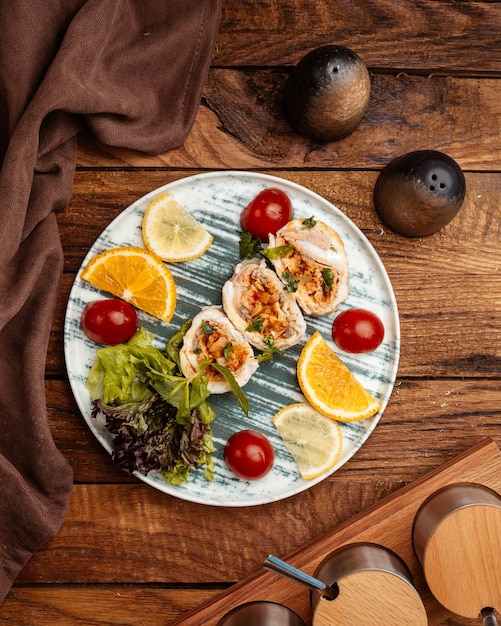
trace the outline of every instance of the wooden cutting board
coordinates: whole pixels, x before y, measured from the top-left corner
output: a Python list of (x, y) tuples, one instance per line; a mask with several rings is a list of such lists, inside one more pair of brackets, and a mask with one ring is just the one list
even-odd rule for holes
[[(501, 493), (501, 452), (493, 439), (486, 439), (461, 455), (384, 499), (379, 503), (305, 545), (290, 555), (276, 555), (312, 576), (316, 569), (326, 556), (343, 545), (360, 542), (376, 543), (392, 550), (407, 564), (412, 575), (414, 584), (425, 605), (430, 626), (438, 626), (451, 614), (435, 600), (427, 588), (421, 567), (414, 553), (412, 542), (412, 527), (416, 513), (425, 500), (437, 490), (449, 485), (466, 482), (481, 484)], [(299, 614), (309, 626), (312, 618), (309, 591), (298, 585), (272, 572), (260, 570), (230, 588), (215, 599), (175, 621), (171, 626), (217, 626), (218, 621), (233, 607), (252, 600), (270, 600), (284, 604)]]

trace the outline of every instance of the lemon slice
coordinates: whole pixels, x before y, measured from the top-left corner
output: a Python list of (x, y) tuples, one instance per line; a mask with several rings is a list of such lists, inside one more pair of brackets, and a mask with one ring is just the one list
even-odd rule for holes
[(321, 476), (333, 468), (339, 459), (341, 453), (343, 441), (341, 429), (337, 422), (324, 416), (308, 404), (303, 403), (289, 405), (283, 408), (274, 416), (272, 420), (286, 447), (296, 462), (302, 478), (310, 480)]
[(176, 287), (172, 274), (163, 261), (146, 249), (133, 247), (121, 247), (108, 250), (92, 258), (82, 271), (81, 278), (96, 287), (128, 302), (140, 309), (166, 322), (170, 321), (174, 313), (176, 305)]
[(310, 404), (322, 414), (333, 419), (346, 422), (356, 421), (368, 418), (376, 414), (381, 408), (377, 400), (364, 389), (319, 333), (317, 330), (305, 345), (298, 360), (297, 369), (298, 382), (304, 395)]
[(146, 209), (142, 223), (142, 234), (144, 242), (147, 248), (163, 260), (169, 262), (181, 262), (198, 258), (209, 248), (213, 240), (212, 236), (180, 203), (167, 193), (155, 198)]

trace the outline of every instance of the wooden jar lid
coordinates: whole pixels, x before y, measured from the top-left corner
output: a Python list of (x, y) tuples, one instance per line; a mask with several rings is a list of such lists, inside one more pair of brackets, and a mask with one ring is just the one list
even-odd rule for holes
[(413, 534), (416, 553), (423, 567), (426, 580), (432, 594), (447, 609), (460, 616), (473, 619), (478, 618), (482, 609), (490, 607), (501, 611), (501, 498), (495, 493), (481, 486), (471, 485), (457, 485), (437, 492), (421, 509), (416, 516)]
[(328, 556), (317, 569), (316, 577), (330, 585), (337, 586), (339, 593), (335, 599), (330, 600), (317, 594), (312, 595), (313, 626), (347, 626), (357, 623), (375, 626), (427, 626), (428, 622), (426, 612), (422, 601), (412, 582), (411, 575), (405, 563), (391, 550), (376, 544), (359, 543), (345, 545)]
[(354, 624), (371, 624), (371, 626), (428, 626), (428, 620), (424, 606), (415, 588), (402, 578), (396, 575), (383, 571), (369, 570), (350, 573), (337, 582), (339, 590), (339, 596), (332, 601), (321, 597), (314, 611), (313, 626), (346, 626)]

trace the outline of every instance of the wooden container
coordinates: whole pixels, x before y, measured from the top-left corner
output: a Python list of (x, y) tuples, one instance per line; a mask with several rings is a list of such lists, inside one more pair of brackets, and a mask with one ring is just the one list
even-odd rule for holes
[(311, 596), (313, 612), (313, 626), (344, 626), (357, 623), (375, 626), (427, 626), (428, 622), (425, 608), (419, 595), (413, 584), (410, 572), (406, 565), (394, 552), (380, 545), (360, 543), (345, 546), (329, 555), (317, 569), (315, 574), (318, 579), (332, 586), (336, 585), (339, 593), (336, 598), (332, 600), (313, 592)]
[(465, 483), (449, 485), (433, 493), (422, 505), (415, 516), (412, 537), (415, 552), (423, 568), (426, 581), (432, 594), (446, 608), (457, 615), (468, 618), (480, 618), (483, 609), (491, 608), (501, 610), (501, 496), (485, 485)]

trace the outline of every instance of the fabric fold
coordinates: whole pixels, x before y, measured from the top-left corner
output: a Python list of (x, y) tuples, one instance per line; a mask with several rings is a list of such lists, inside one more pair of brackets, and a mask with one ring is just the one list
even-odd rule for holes
[(44, 381), (46, 353), (63, 267), (63, 255), (55, 214), (66, 207), (71, 197), (79, 131), (87, 128), (103, 143), (155, 154), (180, 146), (192, 127), (215, 46), (221, 10), (221, 0), (186, 0), (174, 3), (155, 0), (67, 0), (63, 3), (43, 0), (4, 0), (0, 5), (0, 220), (0, 295), (3, 301), (0, 310), (0, 602), (4, 599), (19, 572), (33, 554), (57, 533), (67, 513), (72, 491), (72, 470), (53, 442), (48, 424)]

